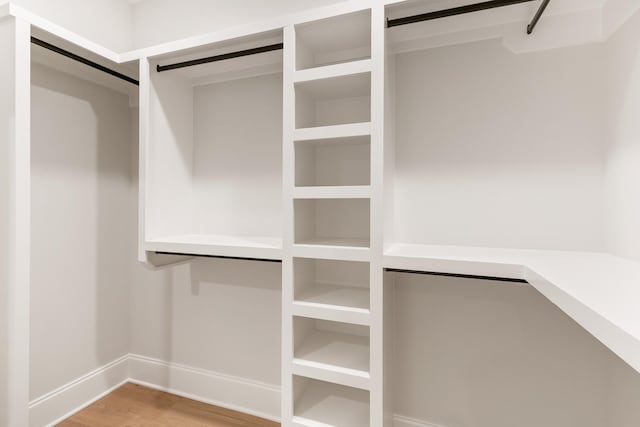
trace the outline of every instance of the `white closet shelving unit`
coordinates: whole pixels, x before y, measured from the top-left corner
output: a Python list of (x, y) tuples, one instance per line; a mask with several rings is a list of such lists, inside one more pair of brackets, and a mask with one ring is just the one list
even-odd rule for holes
[(380, 297), (382, 280), (381, 236), (374, 207), (381, 197), (380, 181), (382, 142), (382, 94), (380, 90), (383, 73), (382, 29), (383, 7), (377, 7), (335, 16), (321, 16), (285, 27), (284, 94), (284, 198), (286, 219), (283, 264), (283, 316), (282, 417), (285, 425), (300, 426), (330, 425), (341, 426), (382, 426), (381, 352), (377, 350), (382, 342)]
[[(0, 31), (13, 42), (0, 45), (11, 61), (0, 65), (1, 76), (15, 89), (2, 114), (15, 122), (16, 132), (8, 138), (10, 176), (2, 176), (11, 206), (9, 231), (11, 319), (9, 363), (16, 368), (10, 378), (11, 408), (28, 408), (29, 223), (29, 56), (27, 48), (32, 24), (44, 29), (33, 33), (109, 65), (140, 59), (140, 260), (158, 267), (201, 256), (282, 262), (282, 355), (281, 414), (283, 426), (387, 427), (391, 425), (390, 349), (393, 330), (393, 276), (398, 271), (504, 279), (528, 282), (636, 370), (640, 371), (639, 263), (605, 253), (590, 223), (582, 220), (586, 204), (568, 202), (573, 183), (584, 190), (582, 202), (598, 198), (590, 181), (564, 180), (556, 167), (569, 157), (578, 171), (593, 171), (593, 159), (575, 155), (578, 149), (553, 142), (553, 127), (542, 141), (525, 137), (501, 146), (490, 130), (462, 138), (451, 137), (461, 124), (451, 119), (457, 101), (482, 98), (482, 93), (467, 94), (456, 75), (439, 85), (438, 62), (401, 57), (402, 53), (501, 37), (512, 50), (531, 48), (524, 37), (506, 33), (509, 26), (531, 11), (525, 4), (490, 16), (484, 26), (457, 20), (448, 33), (442, 24), (386, 28), (385, 20), (430, 11), (428, 2), (390, 0), (382, 2), (355, 1), (117, 56), (11, 5), (0, 6)], [(433, 101), (416, 114), (411, 84), (424, 76), (430, 77)], [(16, 425), (26, 425), (24, 412), (11, 412)], [(533, 158), (536, 167), (522, 163), (523, 151)], [(265, 47), (271, 47), (256, 55), (232, 55)], [(521, 169), (496, 177), (517, 162)], [(503, 81), (492, 81), (494, 92), (501, 90)], [(580, 134), (570, 134), (567, 141), (581, 141)], [(548, 38), (540, 41), (542, 51), (550, 46)], [(204, 57), (219, 57), (219, 61), (197, 61)], [(557, 25), (569, 13), (554, 16)], [(189, 67), (172, 67), (185, 61)]]
[[(414, 116), (403, 111), (408, 91), (403, 91), (396, 74), (405, 70), (395, 62), (399, 53), (464, 42), (464, 37), (447, 39), (442, 27), (424, 24), (386, 29), (385, 20), (430, 11), (423, 2), (389, 2), (388, 6), (359, 3), (297, 15), (277, 29), (210, 43), (196, 42), (186, 50), (155, 52), (142, 60), (143, 134), (143, 179), (146, 183), (142, 204), (144, 230), (142, 260), (161, 253), (282, 260), (282, 422), (288, 426), (390, 426), (389, 376), (392, 292), (393, 271), (412, 271), (527, 281), (633, 366), (640, 367), (638, 318), (628, 300), (640, 270), (636, 263), (601, 254), (571, 251), (573, 234), (564, 239), (560, 230), (541, 249), (526, 224), (541, 226), (546, 220), (555, 227), (565, 220), (550, 212), (518, 217), (500, 197), (502, 183), (483, 181), (494, 167), (506, 167), (511, 152), (491, 146), (466, 175), (468, 186), (450, 187), (446, 173), (423, 186), (420, 173), (406, 169), (407, 159), (424, 159), (426, 171), (456, 170), (458, 158), (446, 149), (456, 141), (411, 139)], [(154, 66), (245, 49), (282, 41), (283, 51), (182, 70), (158, 73)], [(539, 199), (519, 197), (520, 206), (553, 203), (553, 196), (541, 201), (550, 180), (528, 168), (535, 185), (527, 189)], [(418, 218), (431, 233), (406, 239), (406, 224), (415, 224)], [(600, 285), (604, 274), (615, 282), (609, 286), (617, 292), (602, 302)], [(496, 27), (513, 19), (513, 8), (492, 18)], [(500, 236), (520, 242), (518, 249), (500, 249)], [(447, 217), (446, 197), (456, 194), (455, 216)], [(477, 203), (477, 191), (487, 191), (498, 203)], [(437, 120), (437, 104), (427, 103), (433, 107), (422, 119)], [(237, 132), (240, 123), (252, 122), (254, 132)], [(481, 38), (490, 38), (493, 33), (480, 27)], [(523, 140), (521, 149), (531, 150), (530, 140)], [(256, 171), (263, 172), (268, 179), (256, 179)], [(433, 127), (452, 125), (444, 119)], [(562, 154), (563, 146), (547, 147)], [(266, 92), (257, 97), (256, 85)], [(405, 179), (414, 172), (415, 181)]]

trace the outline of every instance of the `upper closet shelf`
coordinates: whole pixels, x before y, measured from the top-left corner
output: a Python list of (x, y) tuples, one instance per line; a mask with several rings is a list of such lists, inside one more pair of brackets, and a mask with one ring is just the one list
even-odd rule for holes
[(274, 260), (281, 260), (282, 244), (281, 239), (268, 237), (256, 236), (205, 235), (197, 235), (185, 235), (169, 236), (152, 240), (146, 242), (145, 251), (212, 256), (243, 258), (250, 258)]
[(372, 63), (370, 59), (338, 64), (315, 68), (297, 71), (294, 74), (294, 82), (296, 83), (344, 76), (371, 72), (372, 67)]
[(306, 128), (296, 129), (294, 132), (294, 141), (312, 141), (325, 139), (346, 138), (370, 135), (371, 131), (371, 122), (366, 122), (364, 123), (355, 123)]
[(523, 279), (528, 282), (640, 373), (640, 311), (636, 303), (640, 298), (640, 263), (603, 253), (504, 249), (407, 244), (393, 244), (385, 251), (384, 268)]

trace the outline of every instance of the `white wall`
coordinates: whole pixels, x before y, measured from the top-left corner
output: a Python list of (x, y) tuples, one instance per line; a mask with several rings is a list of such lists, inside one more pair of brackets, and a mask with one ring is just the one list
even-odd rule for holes
[(149, 46), (182, 38), (232, 27), (295, 12), (340, 2), (346, 0), (272, 0), (268, 1), (260, 0), (182, 0), (178, 3), (174, 0), (147, 0), (132, 5), (133, 27), (133, 42), (136, 48)]
[(480, 246), (537, 248), (576, 250), (600, 250), (604, 247), (603, 226), (603, 140), (604, 130), (603, 55), (601, 45), (574, 47), (520, 55), (509, 53), (497, 39), (397, 55), (396, 86), (395, 240), (403, 242)]
[(108, 48), (117, 52), (132, 50), (132, 28), (131, 9), (128, 0), (11, 0), (16, 4), (57, 24)]
[(131, 236), (136, 234), (136, 221), (131, 209), (125, 209), (131, 201), (132, 172), (131, 163), (131, 125), (129, 104), (126, 96), (46, 67), (34, 63), (32, 81), (32, 223), (31, 342), (31, 399), (37, 398), (128, 353), (129, 349), (129, 305), (132, 263), (135, 258)]
[(227, 260), (199, 260), (190, 264), (168, 270), (151, 273), (139, 267), (132, 290), (132, 353), (220, 373), (276, 385), (280, 384), (280, 263)]
[(395, 413), (447, 427), (539, 427), (596, 427), (607, 426), (616, 427), (637, 426), (640, 421), (640, 410), (637, 403), (640, 398), (640, 376), (587, 332), (531, 287), (470, 279), (457, 279), (399, 273), (395, 278), (396, 293), (394, 346), (396, 361), (394, 365), (394, 389)]
[(8, 356), (7, 352), (8, 342), (8, 307), (7, 303), (9, 278), (9, 242), (10, 178), (11, 163), (10, 158), (11, 154), (9, 150), (13, 136), (13, 120), (15, 116), (14, 93), (15, 80), (14, 75), (14, 24), (12, 19), (0, 20), (0, 75), (0, 212), (0, 426), (5, 426), (7, 422), (7, 404)]
[(607, 234), (607, 250), (615, 254), (640, 261), (640, 78), (640, 12), (636, 13), (606, 44), (606, 70), (608, 121), (606, 168), (606, 208)]
[[(281, 324), (281, 264), (233, 260), (200, 259), (188, 264), (153, 271), (135, 261), (136, 236), (131, 235), (132, 282), (130, 306), (131, 354), (164, 362), (163, 366), (138, 361), (132, 365), (131, 377), (140, 381), (153, 381), (156, 385), (184, 393), (194, 393), (200, 389), (199, 398), (218, 400), (222, 404), (237, 404), (238, 408), (273, 417), (279, 417), (280, 354)], [(165, 364), (178, 364), (188, 368), (179, 371), (196, 380), (184, 382)], [(131, 189), (132, 217), (136, 217), (137, 183)], [(276, 391), (258, 392), (257, 396), (266, 396), (269, 401), (259, 401), (255, 399), (256, 384), (259, 390), (264, 386)], [(132, 166), (137, 169), (137, 151), (132, 156)], [(224, 386), (239, 385), (240, 393)], [(213, 377), (213, 384), (208, 382)]]

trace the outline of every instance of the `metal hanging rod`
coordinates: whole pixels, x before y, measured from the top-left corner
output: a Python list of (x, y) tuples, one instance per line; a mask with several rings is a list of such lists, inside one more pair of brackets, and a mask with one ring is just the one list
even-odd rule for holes
[(189, 253), (169, 252), (157, 252), (156, 250), (155, 254), (160, 255), (186, 256), (193, 257), (211, 258), (224, 259), (238, 260), (253, 261), (265, 262), (276, 263), (282, 263), (282, 260), (273, 259), (259, 258), (239, 257), (227, 256), (213, 255), (193, 254)]
[(139, 85), (139, 81), (126, 75), (106, 67), (102, 65), (54, 45), (32, 36), (31, 39), (31, 43), (39, 46), (86, 65), (93, 68), (118, 78), (126, 81), (135, 85)]
[(460, 278), (476, 279), (494, 281), (516, 283), (529, 284), (526, 280), (522, 279), (503, 277), (485, 276), (479, 275), (461, 274), (451, 273), (437, 272), (427, 271), (411, 270), (403, 269), (385, 268), (386, 272), (406, 273), (415, 274), (430, 275), (447, 277)]
[(550, 0), (543, 0), (543, 1), (539, 8), (530, 24), (527, 27), (527, 34), (532, 34), (540, 18), (546, 9), (548, 5), (550, 2)]
[(198, 65), (246, 56), (273, 51), (280, 50), (284, 47), (283, 43), (274, 44), (238, 51), (208, 57), (166, 65), (157, 65), (156, 70), (160, 72)]
[[(387, 19), (387, 28), (415, 23), (476, 12), (491, 9), (529, 2), (538, 0), (493, 0), (436, 11), (400, 18), (392, 19)], [(542, 4), (535, 16), (533, 21), (527, 26), (527, 33), (531, 34), (537, 23), (547, 6), (550, 0), (543, 0)]]

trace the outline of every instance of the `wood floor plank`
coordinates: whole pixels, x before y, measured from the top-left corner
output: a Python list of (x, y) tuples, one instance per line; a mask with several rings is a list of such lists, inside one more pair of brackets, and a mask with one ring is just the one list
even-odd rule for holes
[(129, 383), (124, 385), (68, 419), (57, 425), (60, 427), (279, 427), (278, 423), (173, 395), (134, 384)]

